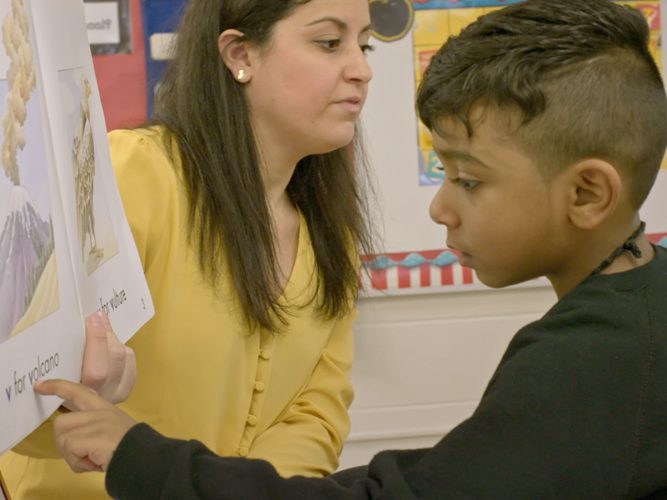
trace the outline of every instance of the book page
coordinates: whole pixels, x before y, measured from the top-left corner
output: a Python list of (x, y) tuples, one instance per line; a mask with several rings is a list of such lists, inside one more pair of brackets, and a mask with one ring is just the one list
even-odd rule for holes
[(2, 117), (0, 187), (0, 453), (17, 443), (52, 413), (61, 402), (58, 398), (36, 396), (31, 388), (38, 379), (59, 377), (79, 381), (84, 340), (84, 318), (99, 309), (105, 310), (120, 340), (125, 341), (153, 315), (153, 308), (141, 264), (125, 217), (111, 167), (105, 127), (86, 31), (82, 0), (0, 0), (0, 25), (3, 43), (0, 52), (0, 113)]
[(84, 317), (100, 309), (107, 313), (116, 333), (123, 342), (153, 315), (153, 308), (141, 265), (124, 213), (111, 165), (103, 113), (87, 38), (84, 9), (81, 0), (32, 1), (32, 14), (55, 157), (74, 273)]
[(0, 25), (3, 43), (0, 49), (0, 114), (2, 118), (0, 184), (0, 452), (14, 445), (52, 413), (61, 403), (55, 398), (37, 398), (32, 390), (33, 383), (43, 377), (60, 377), (78, 381), (80, 376), (83, 342), (83, 323), (71, 261), (55, 168), (54, 158), (38, 67), (34, 33), (28, 10), (22, 1), (0, 0)]

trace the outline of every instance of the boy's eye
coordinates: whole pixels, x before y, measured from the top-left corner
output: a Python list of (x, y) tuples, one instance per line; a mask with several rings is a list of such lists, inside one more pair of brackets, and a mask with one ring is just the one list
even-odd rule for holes
[(479, 184), (479, 181), (468, 179), (462, 178), (458, 178), (457, 180), (459, 185), (465, 190), (467, 191), (471, 191), (476, 188)]
[(318, 43), (327, 50), (332, 51), (336, 49), (340, 46), (342, 40), (338, 39), (330, 39), (328, 40), (320, 40), (316, 43)]
[(480, 183), (479, 181), (465, 178), (458, 177), (456, 178), (450, 178), (450, 182), (454, 184), (459, 186), (466, 191), (471, 191), (475, 189)]

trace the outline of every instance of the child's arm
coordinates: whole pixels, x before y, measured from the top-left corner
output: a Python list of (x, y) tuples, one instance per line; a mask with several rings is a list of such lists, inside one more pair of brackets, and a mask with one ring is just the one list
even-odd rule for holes
[[(273, 499), (283, 498), (296, 499), (342, 498), (354, 500), (376, 498), (382, 487), (375, 480), (368, 478), (357, 481), (348, 488), (329, 478), (309, 478), (297, 476), (287, 479), (281, 477), (270, 463), (265, 460), (221, 457), (216, 455), (199, 442), (171, 439), (163, 436), (145, 424), (138, 424), (121, 410), (115, 407), (84, 386), (62, 380), (50, 380), (37, 383), (34, 390), (45, 395), (59, 395), (74, 412), (57, 417), (55, 426), (56, 440), (66, 461), (76, 471), (107, 471), (106, 486), (112, 496), (128, 500), (162, 498), (207, 498), (230, 499), (242, 498)], [(407, 489), (394, 489), (388, 477), (390, 491), (398, 495), (391, 498), (409, 498)]]

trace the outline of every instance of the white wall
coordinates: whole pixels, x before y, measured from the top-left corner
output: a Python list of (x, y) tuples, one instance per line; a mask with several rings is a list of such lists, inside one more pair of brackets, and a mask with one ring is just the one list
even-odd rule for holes
[(521, 326), (540, 317), (555, 301), (555, 295), (548, 286), (501, 290), (484, 290), (426, 295), (388, 296), (361, 299), (359, 306), (360, 314), (354, 328), (356, 353), (352, 374), (356, 395), (351, 410), (352, 429), (341, 457), (341, 468), (367, 463), (377, 451), (389, 448), (412, 448), (432, 445), (452, 428), (472, 413), (509, 340)]

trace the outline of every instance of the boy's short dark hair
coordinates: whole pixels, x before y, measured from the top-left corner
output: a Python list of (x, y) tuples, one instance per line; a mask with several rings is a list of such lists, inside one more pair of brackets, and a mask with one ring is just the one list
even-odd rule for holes
[(605, 0), (528, 0), (483, 16), (447, 41), (432, 59), (419, 88), (417, 102), (419, 116), (428, 128), (437, 130), (438, 120), (445, 117), (461, 119), (471, 136), (470, 111), (477, 105), (516, 113), (520, 123), (513, 132), (519, 146), (538, 163), (548, 178), (565, 166), (583, 158), (601, 158), (613, 164), (628, 181), (630, 200), (638, 209), (650, 191), (660, 166), (667, 141), (667, 101), (660, 73), (649, 51), (649, 30), (646, 21), (637, 10)]

